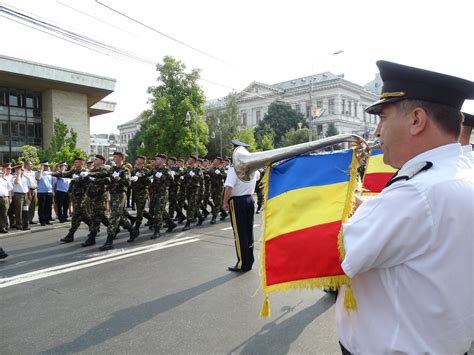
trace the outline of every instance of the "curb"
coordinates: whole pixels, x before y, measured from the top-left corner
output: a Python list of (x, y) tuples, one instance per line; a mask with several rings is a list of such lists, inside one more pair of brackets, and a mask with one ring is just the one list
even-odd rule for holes
[(33, 226), (30, 225), (31, 230), (21, 231), (17, 231), (16, 229), (4, 234), (0, 234), (0, 240), (23, 235), (36, 233), (46, 231), (58, 229), (68, 227), (70, 227), (71, 223), (69, 222), (65, 222), (67, 223), (57, 223), (50, 226), (39, 226), (41, 225), (35, 226), (37, 225)]

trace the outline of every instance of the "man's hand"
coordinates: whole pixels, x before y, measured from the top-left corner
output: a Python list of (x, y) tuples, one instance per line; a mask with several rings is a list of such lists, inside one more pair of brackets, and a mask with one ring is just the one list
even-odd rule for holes
[(364, 201), (356, 196), (355, 198), (354, 205), (353, 209), (352, 214), (354, 214), (358, 208), (363, 202)]
[(115, 170), (112, 174), (112, 176), (115, 180), (119, 180), (120, 178), (120, 173), (116, 171)]
[(229, 204), (228, 202), (224, 202), (223, 205), (223, 209), (226, 210), (224, 211), (228, 213), (229, 211)]

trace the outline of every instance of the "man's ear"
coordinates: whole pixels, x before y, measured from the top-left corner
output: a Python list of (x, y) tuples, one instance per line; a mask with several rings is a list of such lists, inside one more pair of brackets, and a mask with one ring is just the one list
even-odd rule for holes
[(428, 116), (426, 112), (423, 108), (419, 107), (415, 107), (412, 111), (409, 118), (410, 119), (409, 124), (410, 125), (409, 130), (411, 134), (411, 135), (415, 136), (420, 134), (426, 129), (428, 122)]

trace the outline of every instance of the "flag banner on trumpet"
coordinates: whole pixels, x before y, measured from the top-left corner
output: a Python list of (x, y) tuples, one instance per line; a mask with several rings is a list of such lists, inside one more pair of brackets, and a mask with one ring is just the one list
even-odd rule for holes
[[(354, 149), (335, 152), (299, 156), (279, 164), (269, 167), (265, 176), (265, 199), (263, 245), (262, 251), (264, 303), (261, 312), (262, 317), (269, 316), (270, 312), (268, 294), (273, 292), (305, 288), (337, 288), (343, 284), (350, 285), (350, 280), (344, 273), (341, 267), (344, 253), (342, 238), (342, 224), (349, 216), (352, 210), (358, 165)], [(346, 308), (355, 308), (355, 301), (348, 286), (346, 296)]]
[(362, 195), (375, 195), (381, 192), (396, 171), (396, 170), (383, 162), (383, 154), (382, 150), (378, 149), (372, 150), (368, 159), (362, 185)]

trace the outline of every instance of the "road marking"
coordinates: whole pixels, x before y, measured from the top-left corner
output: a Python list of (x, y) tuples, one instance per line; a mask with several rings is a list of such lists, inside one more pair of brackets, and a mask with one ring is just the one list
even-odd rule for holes
[(113, 250), (105, 255), (103, 253), (99, 256), (88, 259), (66, 264), (22, 274), (7, 278), (0, 278), (0, 289), (11, 286), (61, 274), (86, 268), (126, 258), (154, 251), (195, 242), (201, 240), (193, 236), (177, 239), (176, 239), (149, 246), (117, 251)]
[[(225, 231), (230, 230), (233, 228), (231, 227), (228, 227), (220, 229), (221, 231)], [(254, 224), (253, 227), (257, 227), (261, 225), (258, 224)]]

